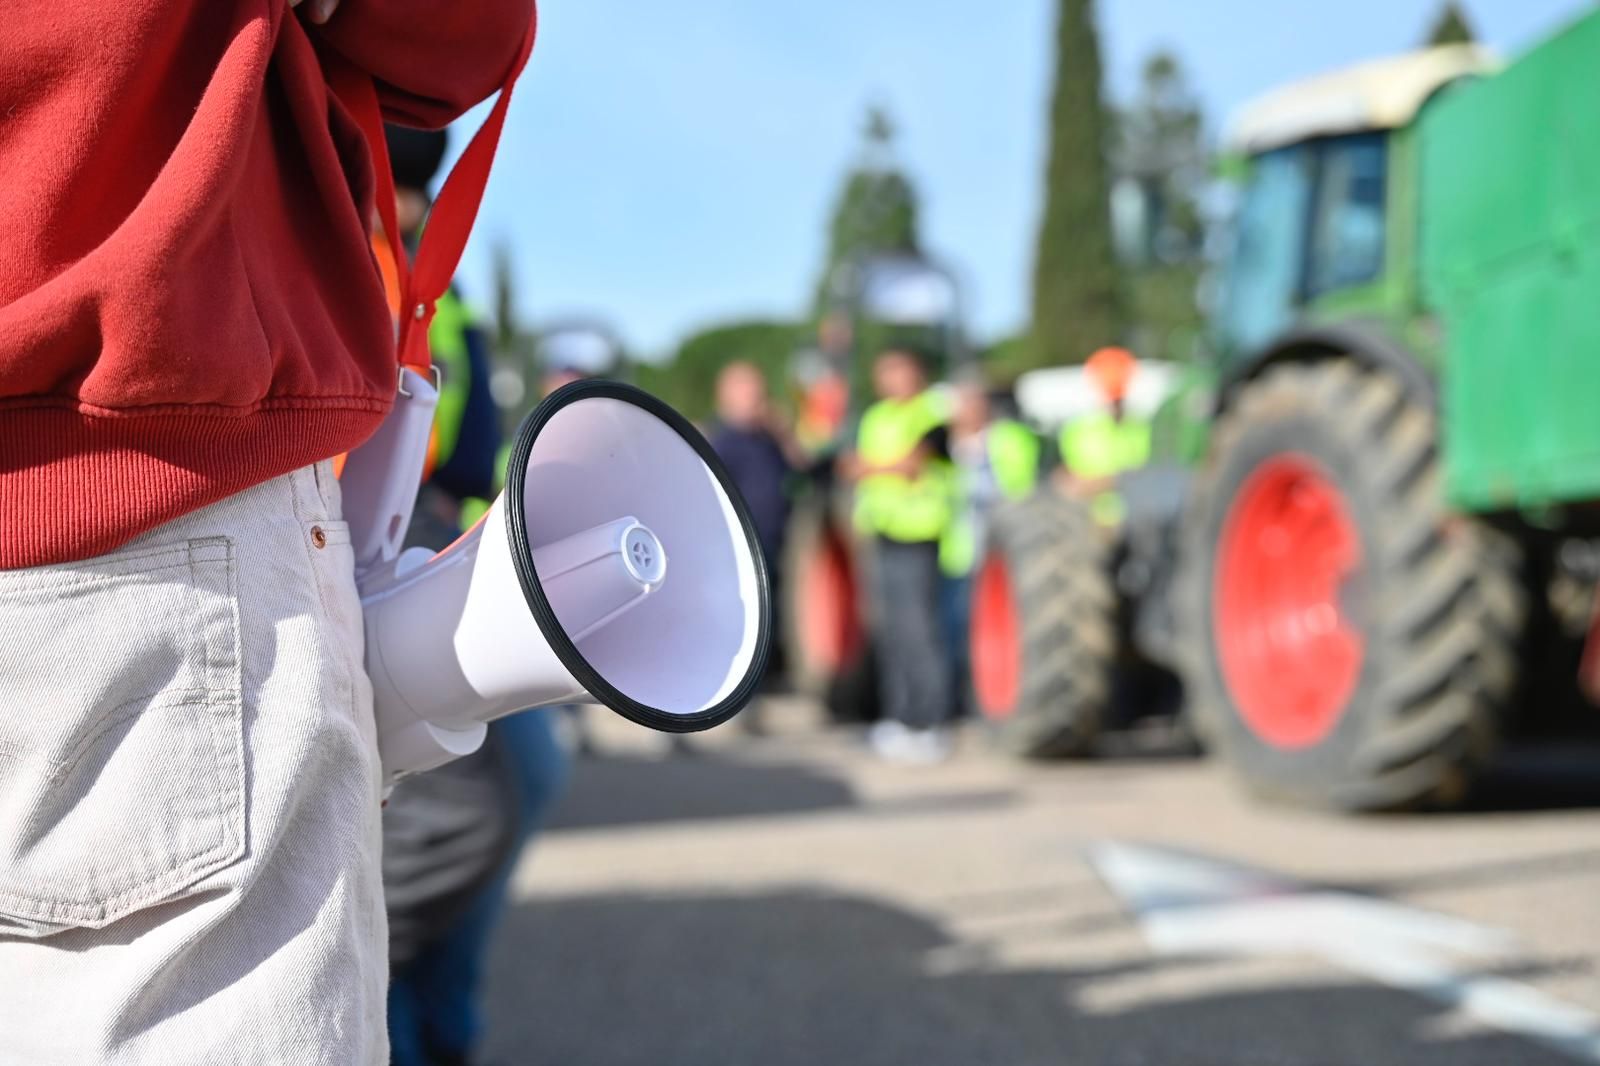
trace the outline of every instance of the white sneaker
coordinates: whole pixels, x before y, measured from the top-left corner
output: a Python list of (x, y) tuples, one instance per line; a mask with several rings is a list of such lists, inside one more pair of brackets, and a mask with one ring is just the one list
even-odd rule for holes
[(951, 738), (947, 731), (940, 729), (913, 730), (895, 719), (883, 719), (873, 725), (868, 734), (869, 745), (878, 757), (887, 762), (908, 765), (933, 765), (949, 759), (952, 748)]
[(904, 762), (910, 733), (902, 723), (894, 719), (885, 718), (877, 721), (869, 729), (867, 737), (868, 745), (879, 758), (888, 762)]
[(933, 765), (945, 762), (952, 755), (953, 745), (950, 733), (945, 729), (934, 728), (921, 730), (908, 731), (907, 738), (909, 759), (907, 761), (917, 765)]

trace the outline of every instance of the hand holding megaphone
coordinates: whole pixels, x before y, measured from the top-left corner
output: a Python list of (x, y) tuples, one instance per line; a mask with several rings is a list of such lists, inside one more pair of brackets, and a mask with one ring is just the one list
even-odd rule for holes
[(745, 505), (706, 441), (673, 409), (643, 391), (612, 381), (581, 381), (556, 391), (528, 416), (513, 441), (504, 491), (479, 523), (438, 555), (417, 548), (361, 574), (368, 671), (372, 678), (380, 755), (388, 777), (431, 768), (477, 749), (489, 721), (520, 709), (597, 700), (639, 724), (667, 732), (694, 732), (728, 720), (752, 698), (763, 673), (771, 637), (770, 594), (763, 559)]

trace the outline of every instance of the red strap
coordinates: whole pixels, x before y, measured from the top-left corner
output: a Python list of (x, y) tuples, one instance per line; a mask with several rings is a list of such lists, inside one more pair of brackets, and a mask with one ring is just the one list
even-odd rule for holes
[(398, 356), (400, 364), (426, 374), (432, 361), (426, 340), (437, 300), (444, 295), (461, 259), (485, 189), (515, 83), (531, 53), (538, 23), (534, 18), (491, 111), (448, 176), (430, 213), (413, 269), (409, 263), (396, 220), (396, 198), (379, 100), (371, 77), (333, 56), (326, 66), (330, 86), (357, 121), (369, 145), (375, 167), (377, 212), (394, 259), (401, 294), (399, 320)]
[(483, 196), (516, 81), (528, 61), (536, 37), (537, 17), (531, 23), (493, 108), (449, 174), (429, 214), (408, 290), (403, 272), (399, 346), (402, 365), (429, 365), (427, 337), (438, 299), (447, 291), (463, 253)]

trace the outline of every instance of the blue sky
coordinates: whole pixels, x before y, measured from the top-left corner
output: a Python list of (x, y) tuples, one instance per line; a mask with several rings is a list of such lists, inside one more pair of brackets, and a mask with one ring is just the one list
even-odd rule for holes
[[(487, 296), (489, 246), (503, 239), (515, 250), (523, 317), (535, 321), (577, 313), (603, 315), (641, 355), (663, 355), (689, 329), (741, 317), (797, 315), (808, 301), (822, 255), (825, 216), (855, 150), (865, 104), (883, 101), (899, 123), (901, 156), (921, 193), (923, 238), (932, 251), (956, 267), (966, 289), (972, 331), (982, 339), (1002, 334), (1024, 323), (1035, 221), (1040, 203), (1054, 0), (676, 0), (543, 0), (539, 43), (513, 104), (499, 159), (461, 274), (471, 296)], [(1109, 89), (1114, 98), (1128, 94), (1144, 56), (1161, 45), (1177, 49), (1215, 124), (1250, 96), (1305, 74), (1409, 47), (1424, 33), (1439, 0), (1349, 0), (1314, 4), (1282, 0), (1098, 0)], [(1482, 38), (1513, 53), (1588, 7), (1579, 0), (1466, 0)]]

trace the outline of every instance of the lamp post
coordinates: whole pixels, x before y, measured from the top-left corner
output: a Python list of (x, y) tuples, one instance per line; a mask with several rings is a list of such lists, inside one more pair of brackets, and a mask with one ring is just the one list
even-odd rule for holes
[(857, 350), (857, 323), (868, 322), (893, 327), (932, 330), (949, 367), (965, 362), (968, 356), (964, 335), (962, 294), (958, 279), (949, 267), (917, 252), (870, 253), (848, 259), (838, 266), (829, 281), (830, 310), (821, 340), (823, 350), (848, 378), (852, 363), (871, 354)]
[(491, 376), (491, 392), (508, 428), (513, 430), (522, 416), (546, 391), (544, 383), (551, 374), (566, 372), (576, 377), (621, 379), (625, 376), (626, 349), (619, 335), (604, 321), (595, 317), (571, 317), (550, 322), (534, 334), (531, 349), (510, 365), (501, 365)]

